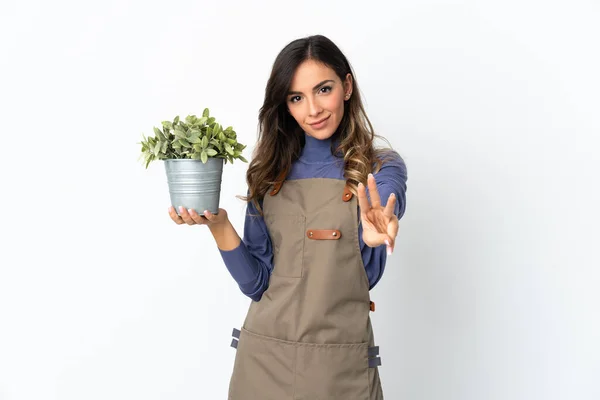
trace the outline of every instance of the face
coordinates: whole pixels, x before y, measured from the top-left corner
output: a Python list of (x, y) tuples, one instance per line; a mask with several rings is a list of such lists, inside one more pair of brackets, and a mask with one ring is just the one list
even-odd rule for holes
[(294, 74), (286, 101), (289, 112), (297, 122), (300, 127), (309, 135), (321, 140), (331, 137), (335, 132), (341, 121), (344, 114), (344, 102), (350, 98), (352, 87), (352, 78), (348, 73), (343, 83), (332, 68), (311, 60), (307, 60), (298, 67)]

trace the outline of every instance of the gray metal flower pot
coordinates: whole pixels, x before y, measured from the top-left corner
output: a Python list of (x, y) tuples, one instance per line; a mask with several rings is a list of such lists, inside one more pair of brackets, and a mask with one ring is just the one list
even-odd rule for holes
[(183, 206), (187, 209), (195, 209), (201, 216), (204, 210), (208, 210), (212, 213), (217, 214), (219, 207), (220, 196), (224, 158), (219, 158), (209, 157), (206, 165), (199, 160), (187, 159), (170, 159), (164, 160), (168, 183), (171, 202), (179, 215), (179, 206)]

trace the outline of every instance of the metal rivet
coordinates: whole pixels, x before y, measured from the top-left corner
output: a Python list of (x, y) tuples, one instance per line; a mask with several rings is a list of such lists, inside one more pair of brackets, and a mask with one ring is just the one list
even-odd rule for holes
[(349, 197), (351, 195), (348, 193), (344, 196)]
[(333, 232), (332, 234), (333, 236), (337, 236), (337, 232)]
[(313, 237), (311, 236), (313, 236), (313, 232), (311, 232), (313, 231), (309, 232), (309, 236)]

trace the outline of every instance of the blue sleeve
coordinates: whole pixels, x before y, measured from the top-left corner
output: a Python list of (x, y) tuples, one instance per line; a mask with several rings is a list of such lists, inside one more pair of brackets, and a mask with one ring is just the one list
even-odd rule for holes
[(243, 238), (239, 246), (232, 250), (226, 251), (220, 250), (222, 258), (227, 268), (243, 293), (255, 301), (259, 301), (268, 286), (270, 276), (272, 269), (273, 255), (271, 241), (263, 217), (259, 215), (255, 206), (250, 201), (247, 205)]
[[(404, 161), (397, 152), (391, 152), (392, 159), (385, 162), (377, 173), (374, 174), (377, 184), (378, 192), (381, 199), (382, 206), (386, 206), (389, 195), (393, 192), (396, 196), (395, 213), (399, 221), (404, 214), (406, 207), (407, 169)], [(362, 237), (362, 224), (359, 224), (359, 240), (363, 261), (371, 290), (382, 277), (384, 271), (387, 257), (386, 246), (370, 247), (364, 244)], [(368, 197), (370, 197), (367, 190)]]

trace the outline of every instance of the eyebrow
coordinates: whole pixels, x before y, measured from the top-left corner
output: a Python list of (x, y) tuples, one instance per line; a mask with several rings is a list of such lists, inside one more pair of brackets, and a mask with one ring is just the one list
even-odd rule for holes
[[(329, 80), (325, 80), (319, 83), (313, 87), (313, 91), (318, 89), (318, 88), (326, 83), (330, 82), (334, 83), (335, 81), (330, 79)], [(290, 91), (289, 90), (288, 95), (298, 94), (302, 94), (302, 92), (294, 91)]]

